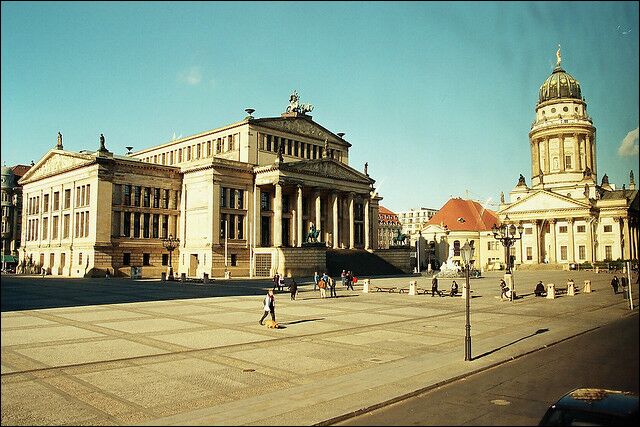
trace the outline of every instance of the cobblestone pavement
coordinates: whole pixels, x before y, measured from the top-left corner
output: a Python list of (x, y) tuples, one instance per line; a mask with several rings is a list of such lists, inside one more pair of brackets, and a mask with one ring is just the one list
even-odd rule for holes
[[(100, 298), (113, 302), (104, 279), (85, 281), (86, 290), (76, 285), (75, 293), (94, 293), (91, 305), (60, 303), (48, 308), (1, 312), (2, 425), (197, 425), (306, 425), (328, 423), (360, 411), (388, 403), (478, 370), (484, 369), (638, 312), (638, 288), (633, 283), (634, 311), (620, 293), (615, 296), (609, 284), (613, 274), (570, 271), (515, 271), (516, 290), (522, 297), (513, 302), (499, 300), (498, 272), (486, 273), (486, 277), (471, 280), (472, 295), (471, 306), (472, 361), (464, 362), (465, 306), (463, 298), (376, 292), (374, 286), (407, 288), (412, 277), (372, 278), (373, 293), (363, 293), (359, 282), (354, 292), (338, 287), (338, 298), (322, 298), (304, 281), (294, 302), (285, 291), (276, 294), (276, 315), (283, 329), (269, 329), (257, 323), (262, 313), (262, 292), (269, 282), (242, 280), (201, 285), (222, 290), (212, 296), (188, 293), (189, 298), (179, 299), (180, 285), (170, 284), (172, 297), (160, 300), (161, 294), (147, 300), (99, 304)], [(549, 299), (533, 297), (532, 291), (538, 279), (564, 287), (570, 277), (581, 290), (584, 279), (591, 279), (593, 292)], [(110, 280), (113, 288), (135, 294), (136, 286), (146, 290), (169, 286), (158, 281)], [(46, 294), (47, 279), (2, 276), (2, 287), (38, 282)], [(431, 278), (419, 277), (418, 288), (430, 288)], [(452, 279), (440, 279), (440, 290), (447, 291)], [(461, 289), (464, 279), (456, 279)]]

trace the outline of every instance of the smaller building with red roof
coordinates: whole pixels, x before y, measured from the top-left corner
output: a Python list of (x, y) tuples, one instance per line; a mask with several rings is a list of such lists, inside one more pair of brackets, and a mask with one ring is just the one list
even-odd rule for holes
[(402, 225), (398, 219), (398, 215), (381, 205), (380, 204), (378, 214), (378, 249), (388, 249), (393, 243), (393, 237), (402, 230)]
[(426, 263), (430, 263), (432, 269), (438, 269), (440, 265), (446, 261), (460, 264), (462, 263), (460, 250), (467, 240), (474, 249), (472, 260), (474, 267), (478, 269), (487, 269), (502, 268), (505, 261), (504, 249), (498, 240), (493, 237), (492, 226), (501, 224), (497, 214), (474, 200), (468, 200), (460, 198), (452, 198), (435, 214), (421, 230), (422, 236), (427, 242), (424, 258)]

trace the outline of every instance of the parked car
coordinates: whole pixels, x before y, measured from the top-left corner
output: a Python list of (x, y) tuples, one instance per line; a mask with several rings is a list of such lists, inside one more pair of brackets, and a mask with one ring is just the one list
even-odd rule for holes
[(550, 407), (540, 421), (539, 426), (564, 426), (587, 425), (594, 426), (617, 425), (637, 425), (639, 410), (639, 398), (637, 393), (596, 388), (578, 388), (566, 394)]

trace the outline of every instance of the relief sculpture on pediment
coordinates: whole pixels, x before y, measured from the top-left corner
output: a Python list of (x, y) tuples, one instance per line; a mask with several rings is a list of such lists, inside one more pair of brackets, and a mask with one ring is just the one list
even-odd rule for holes
[(53, 174), (88, 162), (87, 160), (74, 158), (67, 156), (56, 155), (49, 158), (34, 171), (29, 178), (31, 179), (35, 179)]

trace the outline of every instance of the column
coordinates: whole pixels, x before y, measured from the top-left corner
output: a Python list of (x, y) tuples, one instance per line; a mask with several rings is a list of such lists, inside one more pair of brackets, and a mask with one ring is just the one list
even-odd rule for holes
[(591, 144), (590, 140), (589, 135), (585, 135), (585, 161), (586, 165), (584, 166), (587, 166), (593, 171), (591, 172), (595, 172), (593, 166), (591, 155), (592, 151), (591, 150)]
[(338, 205), (338, 195), (336, 192), (331, 194), (332, 199), (331, 203), (332, 207), (332, 216), (333, 238), (333, 248), (335, 249), (339, 248), (339, 228)]
[(565, 170), (565, 163), (564, 142), (564, 135), (560, 135), (559, 138), (559, 164), (560, 172), (564, 172)]
[(538, 144), (536, 140), (532, 140), (531, 145), (532, 170), (532, 177), (537, 176), (539, 172), (538, 173), (539, 168), (538, 163), (539, 163)]
[(593, 248), (593, 228), (591, 218), (585, 218), (586, 222), (587, 232), (587, 244), (586, 251), (587, 249), (586, 257), (586, 261), (593, 263), (594, 259)]
[[(575, 141), (576, 163), (576, 169), (577, 171), (581, 171), (583, 170), (586, 163), (586, 158), (587, 156), (583, 147), (583, 142), (581, 142), (577, 134), (575, 132), (573, 135)], [(585, 153), (585, 161), (583, 162), (582, 160), (581, 153)]]
[(539, 227), (539, 220), (536, 220), (532, 221), (534, 236), (534, 241), (535, 245), (533, 249), (535, 253), (536, 264), (539, 264), (541, 262), (540, 258), (540, 248)]
[(279, 181), (274, 184), (275, 188), (274, 206), (273, 229), (273, 243), (274, 247), (282, 247), (282, 185)]
[(593, 141), (589, 141), (589, 148), (590, 162), (590, 167), (594, 175), (597, 175), (597, 162), (596, 158), (595, 141), (595, 136), (594, 134), (594, 139)]
[(353, 249), (355, 246), (355, 240), (354, 217), (354, 194), (349, 192), (348, 201), (348, 206), (349, 228), (349, 249)]
[(321, 197), (320, 192), (316, 192), (314, 195), (314, 199), (315, 223), (316, 228), (320, 233), (318, 236), (318, 240), (319, 242), (323, 240), (322, 235), (324, 234), (324, 230), (321, 229), (322, 224), (321, 221)]
[[(214, 181), (212, 185), (211, 204), (211, 208), (212, 232), (212, 245), (224, 245), (224, 239), (221, 240), (221, 218), (222, 220), (221, 211), (221, 192), (226, 190), (220, 185), (220, 182)], [(194, 226), (194, 224), (190, 226)], [(228, 200), (227, 205), (228, 207)]]
[(548, 175), (550, 171), (550, 167), (549, 146), (549, 139), (547, 136), (544, 140), (545, 144), (545, 150), (544, 167), (544, 171), (545, 175)]
[(368, 195), (364, 198), (364, 208), (363, 206), (364, 212), (364, 247), (366, 250), (370, 249), (370, 233), (369, 226), (370, 228), (369, 208), (369, 204), (370, 206)]
[[(127, 213), (129, 212), (121, 211), (120, 220), (119, 230), (120, 230), (119, 236), (123, 236), (125, 235), (124, 230), (124, 216), (129, 214)], [(50, 235), (52, 234), (50, 233), (49, 233)]]
[(574, 226), (575, 226), (573, 218), (568, 218), (568, 238), (569, 242), (568, 245), (568, 263), (575, 263), (575, 249), (574, 230)]
[(623, 238), (622, 251), (622, 259), (631, 259), (630, 248), (630, 239), (629, 226), (629, 222), (627, 217), (623, 217), (621, 222)]
[(261, 224), (261, 188), (257, 184), (254, 188), (254, 192), (253, 196), (254, 202), (253, 226), (254, 234), (254, 247), (261, 247), (262, 243)]
[(301, 248), (303, 241), (303, 216), (302, 214), (303, 204), (302, 185), (297, 185), (296, 190), (296, 216), (295, 220), (296, 228), (296, 236), (297, 246)]
[(557, 254), (556, 227), (556, 220), (554, 219), (550, 219), (552, 220), (549, 220), (551, 235), (551, 250), (549, 256), (549, 262), (552, 263), (556, 263), (558, 260)]

